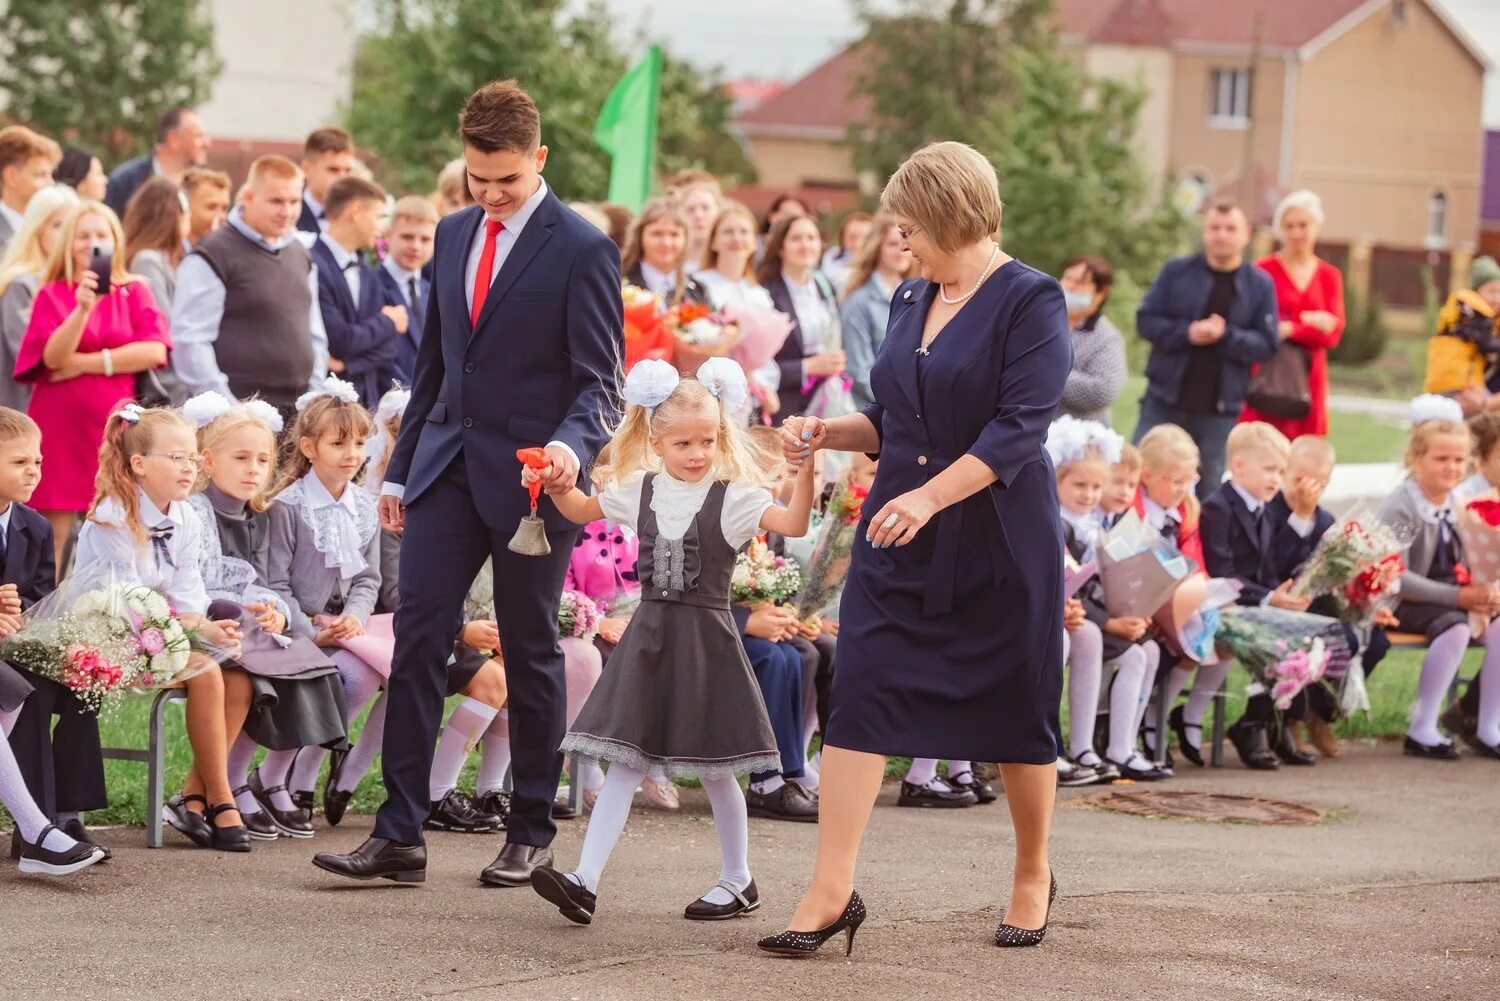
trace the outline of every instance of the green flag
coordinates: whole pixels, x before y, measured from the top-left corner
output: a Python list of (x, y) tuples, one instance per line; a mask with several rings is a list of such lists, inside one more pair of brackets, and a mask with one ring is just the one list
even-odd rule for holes
[(634, 212), (641, 208), (650, 192), (654, 177), (662, 54), (659, 46), (652, 45), (643, 59), (622, 76), (605, 101), (597, 120), (594, 134), (596, 141), (612, 158), (608, 200), (624, 206)]

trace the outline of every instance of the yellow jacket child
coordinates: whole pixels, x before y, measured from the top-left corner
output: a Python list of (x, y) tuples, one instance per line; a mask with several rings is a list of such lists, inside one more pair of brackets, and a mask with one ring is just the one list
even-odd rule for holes
[(1474, 260), (1471, 270), (1471, 288), (1455, 291), (1440, 310), (1436, 332), (1430, 341), (1424, 393), (1455, 394), (1467, 389), (1484, 386), (1486, 367), (1500, 355), (1500, 337), (1496, 336), (1496, 303), (1500, 298), (1500, 267), (1493, 258), (1486, 256)]

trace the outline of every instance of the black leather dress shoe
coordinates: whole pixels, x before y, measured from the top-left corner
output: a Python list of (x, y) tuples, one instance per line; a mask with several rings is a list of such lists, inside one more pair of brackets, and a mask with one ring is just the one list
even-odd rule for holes
[(208, 847), (212, 841), (212, 833), (207, 820), (202, 813), (190, 811), (186, 804), (191, 801), (206, 805), (206, 800), (201, 796), (189, 796), (179, 793), (171, 798), (162, 808), (162, 817), (165, 822), (200, 847)]
[(498, 829), (503, 830), (507, 829), (511, 803), (511, 793), (495, 790), (474, 798), (475, 807), (482, 813), (498, 817)]
[(1460, 739), (1477, 751), (1486, 746), (1478, 739), (1477, 732), (1478, 721), (1476, 716), (1468, 714), (1464, 709), (1460, 701), (1455, 700), (1440, 716), (1439, 722), (1447, 731)]
[(211, 833), (210, 847), (215, 850), (234, 853), (246, 853), (252, 850), (251, 839), (248, 828), (242, 823), (230, 826), (221, 826), (218, 821), (219, 816), (228, 812), (237, 812), (237, 806), (232, 802), (212, 806), (206, 813)]
[(315, 866), (325, 871), (356, 880), (388, 879), (400, 883), (425, 883), (426, 848), (423, 844), (407, 845), (398, 844), (385, 839), (371, 837), (352, 852), (343, 854), (327, 852), (317, 854), (312, 861)]
[(1274, 752), (1282, 763), (1293, 766), (1311, 766), (1316, 764), (1316, 756), (1301, 748), (1288, 721), (1284, 721), (1277, 729), (1277, 738), (1273, 747)]
[(568, 799), (557, 799), (552, 803), (551, 817), (555, 820), (567, 820), (576, 819), (578, 812), (572, 805)]
[(742, 892), (726, 881), (722, 881), (717, 885), (731, 894), (731, 900), (726, 903), (711, 903), (701, 897), (685, 908), (684, 917), (690, 920), (709, 921), (727, 920), (756, 911), (760, 905), (757, 889), (752, 879)]
[(1459, 750), (1453, 743), (1449, 742), (1431, 745), (1421, 743), (1409, 736), (1404, 739), (1403, 752), (1407, 755), (1432, 760), (1457, 760), (1460, 756)]
[[(1168, 723), (1176, 737), (1181, 753), (1189, 762), (1198, 767), (1204, 767), (1205, 763), (1199, 748), (1189, 742), (1187, 732), (1188, 726), (1183, 719), (1183, 706), (1177, 705), (1171, 711), (1168, 718)], [(1199, 730), (1199, 739), (1201, 744), (1202, 725), (1193, 727)]]
[(248, 775), (248, 784), (252, 794), (270, 820), (280, 833), (293, 838), (310, 838), (314, 834), (309, 813), (305, 816), (303, 810), (294, 803), (291, 809), (283, 810), (276, 807), (272, 799), (274, 793), (286, 791), (284, 786), (264, 787), (257, 768)]
[(475, 803), (465, 794), (455, 789), (448, 792), (442, 800), (431, 804), (431, 812), (424, 824), (425, 829), (467, 833), (484, 833), (496, 830), (499, 825), (499, 818), (493, 815), (485, 814), (478, 810)]
[(551, 866), (553, 859), (551, 848), (507, 842), (491, 865), (485, 868), (480, 875), (480, 882), (488, 886), (511, 887), (530, 885), (533, 871), (540, 866)]
[(937, 780), (920, 785), (902, 780), (898, 804), (902, 807), (953, 809), (975, 805), (978, 801), (976, 794), (966, 788), (958, 789), (951, 788)]
[(345, 791), (337, 788), (343, 767), (349, 753), (349, 748), (330, 751), (330, 764), (323, 790), (323, 806), (325, 818), (330, 826), (337, 826), (341, 822), (354, 795), (354, 791)]
[(746, 791), (747, 812), (749, 816), (795, 822), (816, 823), (818, 818), (818, 799), (793, 781), (788, 781), (770, 793), (760, 793), (750, 786)]
[(89, 832), (81, 819), (73, 818), (62, 823), (59, 828), (62, 832), (80, 843), (98, 848), (102, 852), (103, 858), (99, 861), (108, 861), (112, 856), (110, 849), (96, 841)]
[(541, 896), (556, 906), (564, 917), (577, 924), (586, 925), (590, 924), (596, 908), (596, 895), (569, 877), (555, 870), (550, 864), (536, 866), (529, 875), (530, 886)]
[(1234, 745), (1245, 767), (1254, 770), (1279, 770), (1279, 763), (1269, 747), (1269, 739), (1265, 728), (1262, 724), (1241, 720), (1229, 727), (1227, 734)]

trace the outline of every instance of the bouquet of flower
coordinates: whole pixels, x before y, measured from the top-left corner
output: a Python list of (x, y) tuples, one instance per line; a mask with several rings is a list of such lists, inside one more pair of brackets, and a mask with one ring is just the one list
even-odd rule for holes
[(1207, 663), (1214, 659), (1216, 637), (1225, 607), (1238, 599), (1242, 586), (1239, 581), (1223, 578), (1209, 578), (1205, 573), (1195, 571), (1180, 581), (1168, 600), (1153, 616), (1153, 621), (1168, 652), (1198, 663)]
[[(1500, 583), (1500, 501), (1493, 490), (1467, 501), (1456, 520), (1455, 526), (1463, 551), (1463, 565), (1471, 584), (1486, 585)], [(1470, 613), (1472, 631), (1476, 637), (1482, 634), (1487, 625), (1487, 619), (1475, 613)]]
[[(851, 391), (853, 383), (852, 377), (845, 371), (833, 376), (825, 377), (808, 376), (804, 381), (802, 392), (810, 397), (805, 411), (807, 415), (829, 419), (853, 413), (855, 408)], [(843, 351), (842, 330), (836, 316), (825, 317), (821, 337), (816, 337), (803, 346), (815, 353), (833, 353)], [(804, 338), (809, 332), (804, 328)]]
[(1325, 533), (1295, 579), (1291, 593), (1295, 596), (1315, 598), (1326, 595), (1337, 595), (1369, 568), (1400, 553), (1409, 542), (1409, 531), (1401, 531), (1376, 521), (1361, 508), (1347, 514)]
[(625, 354), (623, 368), (626, 373), (639, 361), (649, 358), (672, 361), (675, 344), (674, 338), (659, 322), (661, 302), (655, 294), (627, 282), (622, 285)]
[(1192, 568), (1191, 563), (1168, 541), (1149, 528), (1136, 512), (1130, 511), (1100, 539), (1095, 551), (1108, 610), (1111, 616), (1145, 618), (1153, 616), (1167, 601)]
[(772, 308), (744, 303), (727, 303), (721, 312), (722, 320), (737, 327), (738, 335), (733, 346), (729, 349), (728, 356), (742, 365), (748, 373), (765, 366), (781, 349), (793, 325), (792, 320), (785, 314)]
[(1320, 616), (1269, 607), (1236, 605), (1223, 609), (1215, 640), (1222, 656), (1233, 656), (1267, 689), (1278, 709), (1288, 709), (1294, 697), (1307, 686), (1325, 678), (1342, 677), (1351, 662), (1351, 652), (1342, 626), (1335, 620)]
[(0, 646), (0, 658), (65, 686), (93, 711), (108, 716), (126, 691), (145, 691), (182, 682), (212, 662), (207, 657), (193, 658), (194, 652), (211, 652), (182, 622), (165, 597), (155, 590), (133, 581), (110, 564), (96, 564), (74, 571), (58, 589), (25, 612), (21, 628)]
[(658, 321), (674, 340), (674, 354), (679, 371), (688, 374), (695, 373), (700, 365), (709, 358), (728, 355), (739, 339), (739, 330), (705, 305), (694, 303), (680, 303), (661, 314)]
[(780, 605), (787, 602), (798, 593), (802, 585), (802, 575), (796, 563), (776, 554), (760, 539), (752, 541), (746, 551), (739, 554), (731, 579), (731, 601), (738, 604), (759, 605), (768, 603)]
[(847, 578), (858, 526), (868, 489), (842, 481), (832, 495), (810, 562), (807, 585), (800, 596), (798, 607), (799, 616), (805, 620), (824, 613), (837, 604)]
[(558, 620), (560, 636), (565, 638), (570, 637), (591, 641), (597, 633), (601, 615), (594, 601), (577, 591), (567, 590), (562, 592)]

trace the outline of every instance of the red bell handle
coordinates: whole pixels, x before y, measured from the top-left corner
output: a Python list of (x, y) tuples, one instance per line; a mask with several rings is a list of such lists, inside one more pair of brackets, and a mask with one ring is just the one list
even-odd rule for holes
[[(545, 449), (540, 447), (518, 449), (516, 453), (517, 459), (527, 467), (539, 471), (547, 469), (551, 464), (551, 460), (546, 454)], [(536, 514), (542, 486), (539, 480), (528, 484), (532, 516)]]

